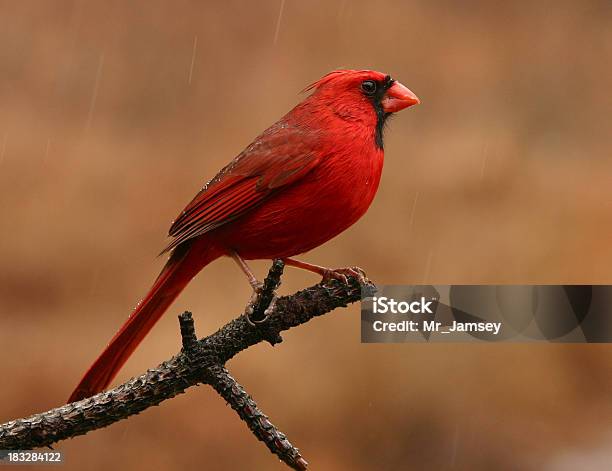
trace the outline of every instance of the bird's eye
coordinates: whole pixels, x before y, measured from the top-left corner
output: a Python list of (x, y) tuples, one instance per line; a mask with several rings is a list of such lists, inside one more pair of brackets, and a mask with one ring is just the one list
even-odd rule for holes
[(361, 88), (366, 95), (372, 95), (376, 92), (377, 86), (376, 82), (375, 82), (371, 80), (366, 80), (361, 84)]

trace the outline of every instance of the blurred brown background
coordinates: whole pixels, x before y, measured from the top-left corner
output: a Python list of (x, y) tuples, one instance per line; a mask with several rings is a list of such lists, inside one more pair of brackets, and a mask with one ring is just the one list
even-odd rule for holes
[[(388, 72), (415, 91), (424, 103), (393, 118), (386, 140), (386, 166), (378, 197), (367, 215), (353, 228), (303, 259), (331, 266), (360, 265), (378, 283), (612, 283), (612, 161), (609, 123), (611, 111), (612, 4), (608, 1), (462, 2), (421, 0), (380, 2), (271, 0), (258, 2), (114, 1), (0, 1), (0, 342), (3, 352), (0, 422), (58, 406), (152, 282), (164, 260), (156, 258), (171, 220), (204, 182), (262, 131), (300, 100), (300, 89), (336, 67), (371, 68)], [(612, 466), (612, 350), (607, 346), (515, 345), (360, 345), (358, 306), (351, 306), (288, 333), (280, 346), (258, 345), (233, 360), (228, 367), (317, 470), (601, 470)], [(69, 469), (284, 469), (208, 387), (200, 387), (129, 420), (61, 444)], [(251, 290), (236, 267), (226, 258), (205, 269), (154, 330), (117, 378), (124, 381), (179, 350), (176, 313), (193, 309), (200, 334), (210, 332), (242, 310)], [(311, 275), (289, 269), (282, 290), (286, 294), (317, 281)], [(269, 263), (254, 263), (261, 276)]]

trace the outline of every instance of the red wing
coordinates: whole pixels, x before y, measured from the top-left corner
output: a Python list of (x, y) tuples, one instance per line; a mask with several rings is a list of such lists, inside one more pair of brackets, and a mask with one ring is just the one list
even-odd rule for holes
[(169, 233), (174, 239), (161, 253), (169, 251), (186, 241), (201, 235), (233, 220), (261, 203), (271, 194), (301, 178), (317, 165), (320, 159), (316, 151), (318, 138), (297, 128), (290, 128), (277, 125), (262, 135), (204, 187), (188, 205), (171, 226)]

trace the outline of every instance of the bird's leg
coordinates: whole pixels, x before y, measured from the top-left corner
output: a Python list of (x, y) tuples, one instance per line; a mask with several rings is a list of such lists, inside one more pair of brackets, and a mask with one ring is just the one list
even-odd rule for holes
[(319, 274), (322, 278), (324, 282), (334, 279), (346, 284), (348, 281), (347, 277), (351, 276), (356, 278), (360, 284), (366, 284), (367, 280), (365, 273), (360, 267), (346, 267), (344, 268), (332, 269), (309, 263), (289, 258), (282, 259), (285, 264), (299, 268)]
[(246, 319), (251, 325), (260, 324), (266, 321), (268, 317), (268, 313), (273, 309), (277, 298), (273, 291), (273, 296), (264, 312), (264, 317), (261, 319), (251, 319), (254, 313), (255, 308), (259, 303), (264, 285), (263, 283), (258, 281), (254, 274), (244, 259), (235, 251), (230, 251), (231, 256), (246, 276), (253, 289), (253, 293), (250, 300), (245, 309)]
[(250, 268), (246, 262), (235, 250), (230, 253), (231, 256), (246, 276), (255, 293), (258, 293), (261, 289), (264, 283), (259, 282)]

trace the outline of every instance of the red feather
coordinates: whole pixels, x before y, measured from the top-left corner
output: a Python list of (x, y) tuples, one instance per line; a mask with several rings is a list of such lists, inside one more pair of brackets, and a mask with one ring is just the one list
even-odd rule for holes
[(237, 218), (246, 211), (261, 203), (275, 191), (296, 181), (306, 174), (318, 163), (316, 134), (305, 132), (302, 128), (288, 126), (287, 123), (279, 122), (256, 139), (254, 143), (244, 151), (209, 182), (188, 205), (172, 224), (169, 233), (174, 239), (161, 253), (169, 251), (188, 240), (198, 237)]

